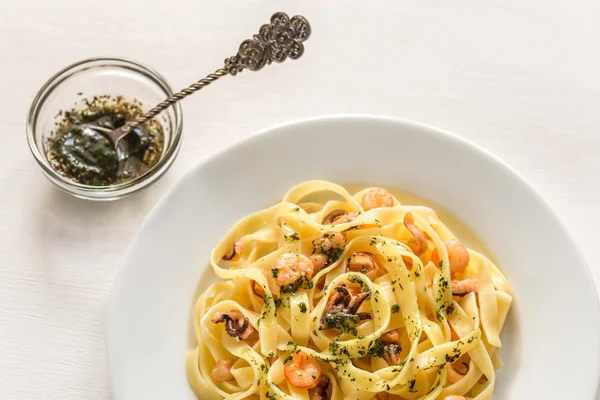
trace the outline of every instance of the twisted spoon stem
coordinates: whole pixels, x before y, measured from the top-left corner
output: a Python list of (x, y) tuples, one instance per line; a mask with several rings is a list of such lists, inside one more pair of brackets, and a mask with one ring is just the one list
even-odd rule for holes
[(143, 125), (147, 122), (166, 109), (170, 107), (179, 101), (201, 89), (224, 76), (231, 73), (223, 67), (208, 75), (204, 78), (168, 98), (154, 107), (136, 120), (127, 122), (126, 125), (121, 128), (123, 136), (127, 134), (134, 128), (139, 125)]
[(309, 38), (311, 31), (310, 25), (304, 17), (298, 15), (290, 18), (284, 12), (277, 12), (271, 18), (270, 23), (262, 26), (257, 34), (241, 43), (238, 52), (235, 56), (226, 59), (224, 67), (218, 69), (185, 89), (171, 96), (134, 121), (129, 121), (125, 125), (109, 134), (115, 145), (122, 138), (138, 125), (144, 124), (179, 101), (226, 75), (235, 75), (245, 69), (256, 71), (273, 62), (281, 63), (288, 58), (297, 59), (301, 57), (304, 51), (303, 42)]

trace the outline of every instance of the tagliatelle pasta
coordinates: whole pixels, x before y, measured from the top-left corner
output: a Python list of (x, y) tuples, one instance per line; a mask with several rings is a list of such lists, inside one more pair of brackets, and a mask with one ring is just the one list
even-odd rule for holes
[[(467, 248), (442, 222), (434, 210), (421, 206), (404, 206), (386, 189), (367, 188), (352, 195), (341, 186), (326, 181), (307, 181), (291, 189), (278, 204), (248, 216), (237, 223), (211, 253), (210, 264), (221, 281), (210, 286), (198, 299), (194, 321), (197, 345), (187, 356), (187, 373), (190, 384), (200, 399), (303, 399), (307, 400), (342, 399), (444, 399), (450, 395), (454, 399), (491, 399), (495, 384), (495, 370), (502, 365), (497, 349), (501, 347), (500, 334), (512, 300), (509, 284), (498, 268), (484, 255)], [(324, 201), (309, 202), (304, 200), (325, 192), (335, 195)]]

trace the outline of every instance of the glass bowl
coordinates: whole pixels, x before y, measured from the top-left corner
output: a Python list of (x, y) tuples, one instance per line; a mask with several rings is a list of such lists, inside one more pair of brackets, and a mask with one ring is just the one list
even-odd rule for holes
[(85, 107), (84, 102), (97, 96), (122, 96), (125, 101), (141, 103), (142, 110), (146, 111), (174, 93), (164, 78), (152, 69), (131, 61), (115, 58), (95, 58), (81, 61), (65, 68), (53, 76), (40, 90), (33, 101), (27, 119), (27, 135), (28, 143), (33, 155), (47, 178), (67, 192), (77, 197), (92, 200), (116, 200), (148, 186), (163, 175), (175, 159), (181, 143), (182, 129), (182, 113), (180, 104), (176, 104), (155, 117), (163, 125), (164, 137), (164, 146), (159, 161), (147, 172), (131, 180), (106, 186), (95, 186), (78, 183), (58, 173), (50, 164), (46, 156), (48, 137), (61, 118), (63, 112), (73, 109), (81, 109)]

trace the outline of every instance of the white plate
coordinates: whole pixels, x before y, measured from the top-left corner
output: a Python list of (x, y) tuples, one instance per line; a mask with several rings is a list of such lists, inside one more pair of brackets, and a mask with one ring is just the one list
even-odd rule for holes
[(439, 204), (473, 229), (491, 251), (514, 289), (515, 302), (502, 338), (504, 346), (501, 351), (506, 366), (499, 373), (495, 399), (595, 400), (598, 388), (600, 372), (600, 309), (597, 295), (585, 261), (557, 217), (527, 183), (505, 164), (485, 151), (451, 134), (422, 125), (385, 118), (358, 116), (317, 119), (280, 126), (237, 144), (196, 167), (155, 207), (134, 239), (113, 290), (107, 344), (109, 374), (115, 400), (146, 399), (196, 399), (185, 378), (185, 355), (193, 345), (191, 313), (197, 294), (214, 276), (207, 266), (210, 251), (235, 221), (280, 199), (291, 186), (308, 179), (326, 179), (337, 183), (377, 185), (408, 191)]

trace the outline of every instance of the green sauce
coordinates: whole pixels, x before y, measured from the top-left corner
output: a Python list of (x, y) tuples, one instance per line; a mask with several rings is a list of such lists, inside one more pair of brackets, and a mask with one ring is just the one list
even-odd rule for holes
[(135, 128), (119, 142), (119, 146), (116, 150), (110, 140), (100, 131), (93, 128), (94, 125), (110, 129), (116, 129), (122, 126), (128, 121), (135, 119), (143, 114), (139, 104), (126, 102), (120, 97), (101, 96), (85, 102), (86, 107), (80, 110), (72, 110), (58, 115), (64, 118), (57, 123), (57, 127), (47, 138), (47, 157), (51, 166), (62, 175), (76, 182), (96, 186), (107, 186), (126, 182), (144, 174), (158, 162), (163, 150), (164, 140), (163, 127), (158, 121), (154, 120)]

